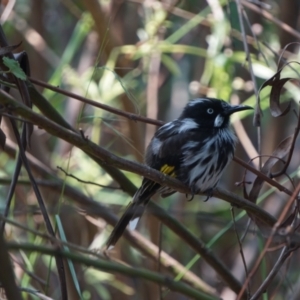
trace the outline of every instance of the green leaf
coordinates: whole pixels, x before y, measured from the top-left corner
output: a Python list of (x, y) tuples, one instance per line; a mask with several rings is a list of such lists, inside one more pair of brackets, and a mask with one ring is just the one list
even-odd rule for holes
[(11, 59), (7, 57), (3, 57), (3, 62), (6, 67), (8, 67), (9, 70), (13, 75), (22, 80), (26, 80), (27, 78), (26, 74), (25, 73), (20, 66), (18, 61)]

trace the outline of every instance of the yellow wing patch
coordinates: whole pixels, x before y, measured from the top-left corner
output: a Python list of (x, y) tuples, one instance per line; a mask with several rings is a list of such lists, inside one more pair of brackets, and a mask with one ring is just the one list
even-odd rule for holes
[(174, 166), (170, 166), (166, 164), (162, 166), (160, 170), (160, 172), (161, 172), (172, 177), (173, 177), (177, 176), (175, 174), (174, 168), (175, 168)]

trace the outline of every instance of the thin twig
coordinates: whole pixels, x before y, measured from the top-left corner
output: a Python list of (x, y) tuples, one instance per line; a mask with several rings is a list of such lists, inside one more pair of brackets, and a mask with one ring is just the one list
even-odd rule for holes
[(293, 192), (292, 192), (282, 185), (276, 181), (270, 178), (258, 170), (254, 168), (237, 157), (236, 156), (232, 159), (240, 165), (244, 167), (249, 171), (261, 178), (272, 186), (276, 187), (279, 191), (283, 192), (290, 196), (294, 195), (293, 194)]
[(300, 127), (300, 107), (299, 109), (298, 116), (298, 120), (297, 125), (295, 129), (292, 142), (290, 148), (289, 154), (287, 160), (284, 165), (282, 169), (282, 170), (279, 171), (275, 173), (271, 173), (270, 176), (272, 178), (274, 178), (280, 176), (286, 172), (287, 168), (288, 168), (292, 158), (294, 151), (295, 144), (298, 136), (299, 135)]
[(288, 246), (287, 246), (283, 248), (279, 257), (272, 269), (268, 274), (264, 281), (252, 296), (250, 299), (251, 300), (255, 300), (260, 299), (261, 295), (266, 291), (273, 278), (276, 276), (282, 265), (290, 254), (290, 250)]
[[(231, 211), (233, 223), (234, 229), (239, 246), (241, 256), (245, 272), (246, 276), (248, 276), (248, 271), (246, 262), (243, 250), (242, 242), (241, 242), (237, 229), (235, 219), (235, 215), (234, 208), (235, 207), (231, 206)], [(247, 291), (248, 297), (250, 294), (250, 283), (247, 287)]]
[[(19, 152), (17, 159), (16, 165), (15, 166), (13, 175), (11, 180), (9, 190), (6, 199), (5, 203), (5, 207), (3, 215), (5, 217), (7, 217), (9, 213), (11, 204), (15, 190), (16, 186), (20, 173), (22, 165), (22, 161), (20, 153)], [(1, 224), (0, 230), (0, 234), (4, 235), (5, 225), (5, 221), (2, 221)]]
[[(261, 129), (260, 122), (256, 121), (261, 118), (260, 117), (261, 111), (259, 99), (259, 94), (256, 79), (253, 71), (252, 62), (251, 56), (246, 37), (246, 32), (244, 26), (243, 17), (243, 13), (244, 11), (240, 0), (235, 0), (237, 5), (239, 21), (240, 26), (243, 39), (243, 43), (244, 49), (246, 53), (246, 57), (249, 67), (249, 71), (253, 84), (255, 94), (256, 98), (255, 119), (256, 119), (254, 122), (257, 127), (257, 135), (258, 149), (258, 153), (261, 154)], [(259, 158), (259, 165), (261, 169), (261, 161)]]
[(117, 190), (122, 188), (119, 187), (114, 187), (100, 184), (90, 181), (86, 181), (79, 178), (67, 172), (62, 168), (58, 166), (57, 165), (57, 169), (61, 170), (66, 176), (73, 178), (79, 182), (83, 183), (97, 186), (108, 189)]
[(300, 35), (298, 31), (292, 28), (292, 27), (285, 23), (281, 21), (269, 12), (264, 9), (260, 7), (260, 8), (253, 4), (249, 3), (249, 1), (243, 0), (241, 0), (242, 5), (261, 15), (265, 18), (269, 20), (273, 23), (275, 24), (283, 30), (287, 32), (295, 37), (299, 40), (300, 39)]
[(47, 83), (31, 77), (29, 77), (30, 81), (33, 83), (51, 90), (69, 97), (80, 101), (85, 103), (112, 113), (118, 115), (122, 116), (130, 120), (137, 121), (154, 125), (160, 126), (164, 124), (164, 122), (157, 120), (155, 120), (131, 113), (128, 113), (122, 110), (117, 109), (107, 105), (94, 101), (78, 95), (51, 85)]

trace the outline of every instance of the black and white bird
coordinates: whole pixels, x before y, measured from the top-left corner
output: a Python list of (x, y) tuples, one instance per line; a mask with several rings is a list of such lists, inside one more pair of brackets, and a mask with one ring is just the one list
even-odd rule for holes
[[(191, 188), (191, 191), (195, 194), (200, 192), (205, 193), (210, 197), (228, 163), (232, 160), (236, 142), (236, 136), (230, 128), (229, 123), (230, 115), (236, 112), (251, 109), (249, 106), (237, 105), (231, 105), (222, 100), (210, 98), (200, 98), (189, 102), (185, 107), (179, 118), (164, 125), (157, 130), (146, 151), (145, 160), (146, 165), (179, 180)], [(116, 243), (126, 228), (130, 223), (130, 229), (134, 229), (146, 205), (154, 194), (159, 193), (163, 196), (170, 195), (173, 191), (149, 179), (144, 178), (141, 186), (134, 195), (133, 199), (112, 232), (106, 244), (109, 250)]]

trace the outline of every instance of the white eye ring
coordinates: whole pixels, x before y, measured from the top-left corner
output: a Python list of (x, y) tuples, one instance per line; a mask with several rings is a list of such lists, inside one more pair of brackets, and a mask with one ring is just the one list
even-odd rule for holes
[(208, 108), (207, 111), (208, 114), (213, 114), (214, 112), (215, 111), (211, 108)]

